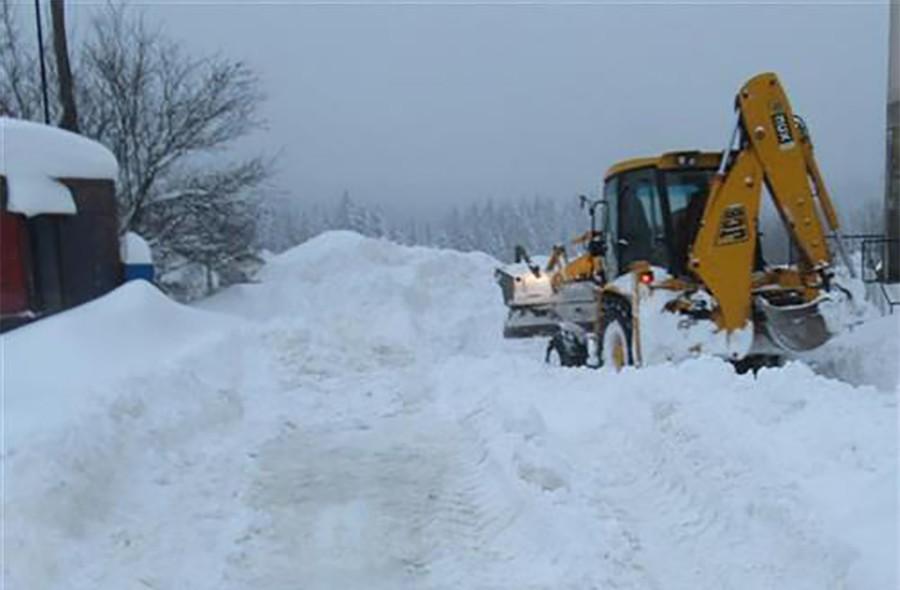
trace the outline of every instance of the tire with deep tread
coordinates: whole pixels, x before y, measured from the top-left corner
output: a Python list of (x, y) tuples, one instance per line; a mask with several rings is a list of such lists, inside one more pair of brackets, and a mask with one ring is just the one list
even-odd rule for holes
[(561, 330), (552, 337), (548, 344), (545, 356), (545, 362), (548, 364), (566, 367), (576, 367), (585, 365), (587, 360), (587, 350), (584, 344), (576, 337), (572, 334)]
[(626, 366), (633, 365), (634, 361), (632, 345), (632, 317), (630, 303), (622, 297), (614, 295), (604, 295), (602, 302), (602, 316), (600, 324), (598, 347), (598, 353), (602, 366), (607, 364), (607, 353), (604, 349), (608, 339), (614, 335), (608, 332), (612, 330), (618, 330), (624, 338), (624, 355), (623, 364), (619, 367), (614, 367), (618, 370)]
[(751, 355), (739, 361), (731, 361), (737, 373), (742, 374), (751, 373), (755, 376), (761, 368), (777, 368), (783, 366), (785, 362), (784, 358), (778, 355)]

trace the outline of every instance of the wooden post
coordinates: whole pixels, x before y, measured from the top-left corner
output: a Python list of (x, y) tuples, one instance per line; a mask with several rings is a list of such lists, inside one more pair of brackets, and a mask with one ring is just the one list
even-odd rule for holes
[(66, 33), (64, 0), (51, 0), (50, 5), (52, 18), (54, 50), (56, 60), (60, 102), (62, 109), (62, 114), (59, 124), (61, 128), (77, 133), (79, 132), (74, 92), (74, 83), (70, 65)]
[(897, 71), (900, 67), (900, 18), (900, 5), (897, 0), (891, 0), (889, 22), (888, 96), (887, 109), (887, 136), (885, 208), (885, 236), (892, 241), (887, 243), (887, 282), (896, 283), (900, 282), (900, 165), (900, 127), (898, 127), (898, 110), (900, 110), (900, 76)]
[(43, 100), (44, 123), (49, 125), (50, 121), (47, 85), (46, 67), (43, 38), (43, 34), (42, 19), (40, 7), (40, 0), (34, 0), (37, 37), (38, 46), (42, 96)]

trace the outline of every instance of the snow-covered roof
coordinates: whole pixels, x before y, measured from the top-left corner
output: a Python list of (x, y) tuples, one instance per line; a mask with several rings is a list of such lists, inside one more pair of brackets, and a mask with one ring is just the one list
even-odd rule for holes
[(113, 154), (101, 144), (80, 135), (54, 127), (22, 120), (0, 117), (0, 174), (6, 177), (8, 193), (7, 210), (29, 216), (48, 213), (65, 214), (76, 214), (75, 203), (69, 190), (58, 179), (62, 178), (107, 179), (115, 180), (118, 174), (118, 164)]

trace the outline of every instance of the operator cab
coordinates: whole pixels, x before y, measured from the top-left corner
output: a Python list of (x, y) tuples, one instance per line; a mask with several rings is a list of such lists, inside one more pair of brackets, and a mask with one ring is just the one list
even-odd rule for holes
[(643, 260), (667, 270), (674, 276), (686, 275), (688, 250), (696, 235), (709, 193), (710, 184), (720, 161), (721, 153), (683, 152), (671, 152), (656, 158), (643, 158), (625, 161), (612, 167), (605, 176), (604, 199), (607, 203), (606, 225), (607, 247), (606, 266), (611, 279), (627, 272), (632, 263)]

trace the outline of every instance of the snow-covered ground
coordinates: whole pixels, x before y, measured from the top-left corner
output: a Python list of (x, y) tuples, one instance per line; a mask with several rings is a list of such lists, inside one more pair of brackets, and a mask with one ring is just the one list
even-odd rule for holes
[(235, 287), (195, 308), (179, 307), (145, 284), (132, 283), (96, 302), (2, 336), (5, 403), (5, 580), (9, 589), (239, 589), (394, 588), (877, 589), (897, 588), (897, 322), (876, 320), (833, 342), (814, 359), (742, 377), (714, 358), (616, 373), (547, 367), (540, 361), (542, 343), (505, 341), (500, 336), (505, 311), (491, 275), (496, 262), (485, 255), (402, 247), (348, 233), (329, 233), (270, 261), (257, 284)]

